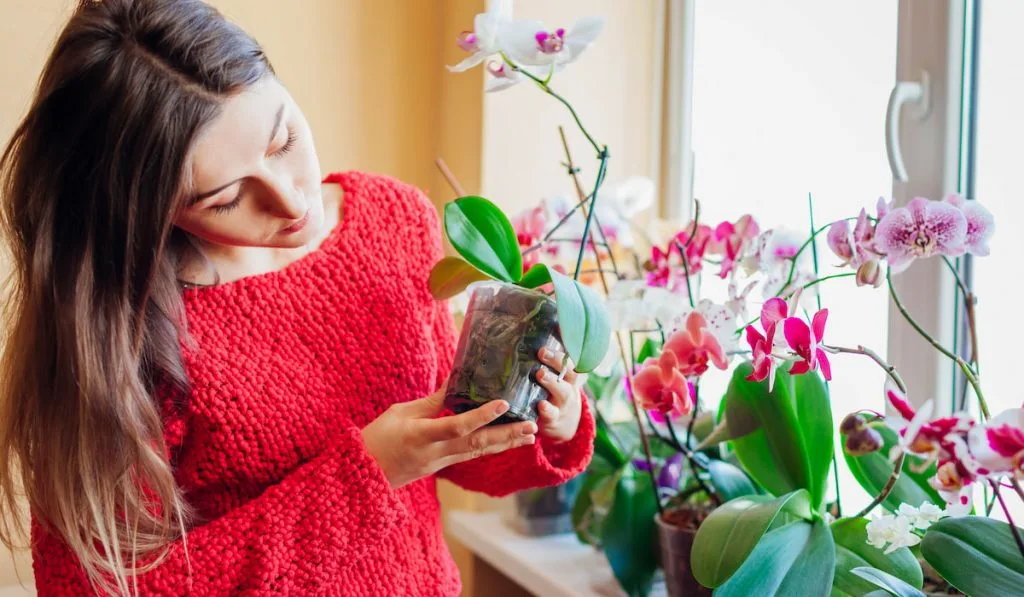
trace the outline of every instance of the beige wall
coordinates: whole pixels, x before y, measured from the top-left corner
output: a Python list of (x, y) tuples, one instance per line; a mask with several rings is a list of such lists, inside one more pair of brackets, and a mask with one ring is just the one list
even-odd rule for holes
[[(467, 191), (485, 193), (510, 210), (518, 210), (546, 194), (572, 190), (562, 168), (556, 125), (565, 125), (588, 186), (594, 173), (593, 153), (575, 130), (563, 107), (527, 86), (483, 96), (481, 69), (454, 76), (442, 68), (461, 59), (461, 51), (452, 43), (460, 31), (472, 27), (472, 16), (483, 9), (486, 0), (298, 0), (290, 4), (274, 0), (212, 0), (214, 4), (256, 37), (265, 47), (279, 75), (304, 110), (314, 132), (323, 170), (362, 169), (389, 174), (422, 187), (439, 204), (454, 196), (434, 167), (434, 158), (443, 156)], [(609, 19), (600, 42), (556, 80), (556, 86), (575, 104), (594, 136), (611, 147), (610, 181), (633, 174), (653, 174), (653, 60), (657, 1), (587, 0), (516, 0), (516, 16), (538, 18), (552, 25), (569, 25), (578, 15), (599, 14)], [(71, 0), (0, 0), (0, 140), (6, 140), (23, 114), (45, 57), (71, 6)], [(456, 544), (451, 547), (463, 574), (467, 595), (497, 594), (500, 577), (487, 567), (474, 570), (471, 554)], [(442, 483), (440, 490), (445, 507), (492, 508), (495, 502)], [(4, 554), (0, 554), (0, 597), (15, 573)], [(23, 566), (21, 575), (31, 581), (31, 571)]]

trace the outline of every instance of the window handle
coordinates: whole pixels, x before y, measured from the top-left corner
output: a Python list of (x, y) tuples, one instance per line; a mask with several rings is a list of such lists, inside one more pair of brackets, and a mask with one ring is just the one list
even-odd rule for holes
[(902, 155), (900, 140), (900, 122), (901, 108), (906, 104), (915, 104), (918, 108), (916, 118), (923, 121), (928, 115), (930, 110), (929, 75), (927, 71), (921, 71), (921, 81), (898, 81), (892, 89), (888, 99), (885, 124), (886, 132), (885, 136), (887, 155), (893, 178), (900, 182), (906, 182), (908, 178)]

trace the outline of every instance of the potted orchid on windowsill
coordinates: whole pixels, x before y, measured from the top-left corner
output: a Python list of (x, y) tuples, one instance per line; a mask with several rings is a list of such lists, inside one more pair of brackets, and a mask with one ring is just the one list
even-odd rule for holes
[[(1019, 408), (992, 418), (984, 400), (975, 347), (965, 359), (931, 337), (905, 308), (891, 279), (917, 259), (940, 257), (957, 279), (974, 345), (975, 299), (950, 259), (966, 254), (985, 256), (994, 220), (980, 204), (954, 196), (938, 202), (918, 197), (902, 207), (880, 202), (874, 215), (868, 212), (818, 228), (802, 234), (779, 228), (763, 230), (751, 214), (710, 226), (701, 222), (699, 204), (691, 221), (643, 257), (621, 259), (598, 205), (610, 155), (585, 129), (569, 102), (550, 87), (554, 75), (579, 56), (600, 30), (600, 19), (584, 19), (568, 31), (513, 21), (494, 4), (458, 42), (471, 54), (455, 71), (487, 62), (489, 92), (525, 81), (564, 104), (599, 159), (593, 187), (586, 193), (566, 145), (566, 162), (578, 199), (564, 215), (541, 222), (517, 217), (515, 227), (485, 200), (464, 197), (445, 209), (447, 233), (464, 260), (441, 262), (431, 279), (439, 297), (484, 274), (522, 288), (545, 287), (554, 292), (562, 341), (581, 370), (595, 370), (596, 456), (583, 481), (573, 512), (579, 537), (602, 548), (621, 586), (632, 596), (649, 592), (660, 561), (673, 595), (694, 594), (697, 582), (720, 595), (923, 595), (926, 569), (970, 596), (1007, 595), (1024, 588), (1024, 541), (1004, 501), (1009, 490), (1024, 500), (1024, 413)], [(915, 409), (898, 371), (866, 346), (839, 346), (827, 340), (828, 317), (845, 317), (821, 306), (821, 286), (853, 278), (864, 293), (885, 285), (896, 309), (933, 347), (956, 364), (971, 387), (982, 416), (935, 417), (929, 402)], [(830, 398), (831, 360), (866, 357), (879, 365), (879, 395), (898, 418), (862, 408), (834, 423)], [(841, 459), (873, 500), (852, 515), (826, 498), (829, 478)], [(701, 381), (711, 368), (732, 372), (727, 390), (714, 410), (701, 403)], [(567, 341), (566, 330), (587, 330), (578, 313), (598, 310), (597, 294), (587, 283), (606, 296), (607, 320), (594, 336)], [(703, 297), (701, 279), (714, 265), (729, 287), (726, 297)], [(841, 263), (839, 272), (822, 274), (817, 254), (821, 237)], [(576, 256), (571, 280), (551, 259), (567, 246)], [(982, 509), (971, 504), (972, 488), (981, 483), (992, 490), (993, 501)], [(564, 297), (584, 297), (575, 316), (563, 315)], [(754, 288), (760, 288), (759, 316), (747, 321)], [(1010, 524), (986, 517), (996, 501)], [(842, 440), (842, 455), (833, 452), (837, 432)], [(482, 373), (479, 380), (493, 379), (493, 369)], [(580, 223), (568, 239), (569, 221)]]

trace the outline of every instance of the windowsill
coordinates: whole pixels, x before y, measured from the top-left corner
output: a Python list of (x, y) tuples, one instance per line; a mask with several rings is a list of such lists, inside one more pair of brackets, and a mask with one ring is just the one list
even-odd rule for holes
[(500, 513), (494, 512), (482, 513), (466, 511), (451, 511), (447, 517), (446, 531), (483, 560), (531, 593), (547, 597), (617, 597), (625, 595), (616, 582), (604, 556), (592, 547), (582, 544), (572, 533), (542, 537), (529, 537), (519, 534), (502, 521)]

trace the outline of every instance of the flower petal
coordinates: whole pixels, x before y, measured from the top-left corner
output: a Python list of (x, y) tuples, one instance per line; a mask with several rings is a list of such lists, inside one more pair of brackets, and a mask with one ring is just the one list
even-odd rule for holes
[(594, 42), (602, 30), (605, 24), (605, 18), (598, 16), (590, 16), (581, 18), (577, 21), (566, 35), (566, 39), (565, 43), (569, 50), (569, 57), (568, 62), (576, 60), (582, 52)]
[(828, 245), (833, 252), (845, 262), (848, 262), (853, 259), (853, 253), (851, 232), (847, 221), (840, 220), (833, 223), (830, 227), (827, 236), (827, 241)]
[(786, 340), (790, 347), (799, 354), (808, 355), (811, 343), (811, 330), (803, 320), (795, 317), (791, 317), (786, 319), (784, 323), (784, 332)]
[(832, 379), (830, 362), (825, 351), (819, 348), (817, 351), (817, 364), (823, 375), (824, 379), (829, 381)]
[(768, 328), (787, 317), (788, 313), (788, 304), (781, 298), (772, 298), (765, 302), (762, 307), (760, 319), (763, 329), (767, 330)]
[(813, 317), (812, 327), (816, 341), (821, 342), (822, 340), (828, 315), (828, 309), (827, 308), (819, 310)]

